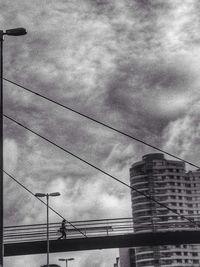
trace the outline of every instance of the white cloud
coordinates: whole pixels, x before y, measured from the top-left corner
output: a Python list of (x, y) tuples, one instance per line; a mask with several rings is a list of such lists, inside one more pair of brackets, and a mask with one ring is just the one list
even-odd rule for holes
[[(172, 153), (176, 154), (176, 155), (186, 159), (191, 162), (192, 162), (197, 165), (199, 164), (199, 160), (198, 159), (200, 155), (199, 154), (198, 143), (199, 145), (199, 131), (200, 129), (198, 121), (199, 113), (199, 104), (192, 106), (190, 110), (188, 110), (188, 114), (184, 117), (176, 120), (176, 121), (170, 123), (166, 128), (163, 137), (164, 142), (163, 143), (163, 148)], [(190, 167), (191, 169), (191, 166), (187, 166)]]
[[(2, 28), (10, 28), (20, 26), (28, 28), (28, 35), (18, 38), (7, 37), (4, 43), (4, 65), (6, 77), (82, 112), (153, 144), (197, 163), (199, 156), (198, 148), (199, 140), (198, 136), (199, 86), (199, 12), (198, 1), (131, 1), (127, 0), (111, 1), (80, 0), (74, 1), (39, 1), (9, 0), (2, 6)], [(51, 205), (66, 218), (75, 220), (119, 217), (131, 215), (130, 191), (121, 185), (42, 140), (5, 119), (5, 168), (13, 174), (26, 186), (33, 191), (61, 191), (61, 196), (51, 200)], [(90, 162), (102, 168), (123, 181), (129, 183), (129, 168), (133, 161), (139, 160), (143, 153), (152, 152), (152, 150), (127, 138), (71, 113), (5, 82), (4, 111), (18, 120)], [(8, 224), (19, 224), (45, 221), (45, 207), (6, 176), (6, 206), (5, 219)], [(75, 253), (79, 266), (106, 267), (114, 262), (115, 250), (111, 257), (108, 251)], [(41, 256), (6, 259), (6, 267), (25, 265), (30, 267), (44, 263)], [(51, 220), (60, 220), (57, 216), (51, 213)]]
[(6, 138), (4, 141), (4, 169), (9, 172), (11, 173), (16, 169), (18, 161), (19, 155), (20, 157), (19, 152), (18, 144), (14, 141), (16, 140), (12, 139)]

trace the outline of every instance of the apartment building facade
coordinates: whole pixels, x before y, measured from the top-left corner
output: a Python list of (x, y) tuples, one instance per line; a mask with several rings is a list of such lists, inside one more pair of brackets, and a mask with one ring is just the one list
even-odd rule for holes
[[(134, 230), (137, 233), (153, 232), (171, 230), (171, 231), (194, 229), (195, 225), (183, 219), (180, 215), (190, 218), (197, 222), (200, 218), (200, 170), (186, 173), (184, 163), (180, 161), (170, 160), (165, 159), (163, 154), (159, 153), (144, 155), (141, 161), (133, 164), (130, 169), (130, 182), (131, 186), (170, 208), (170, 209), (160, 205), (154, 201), (144, 196), (133, 190), (131, 191), (132, 207)], [(134, 261), (125, 264), (121, 263), (121, 267), (167, 267), (171, 266), (176, 267), (200, 267), (200, 246), (184, 244), (179, 246), (174, 246), (139, 247), (134, 250)], [(126, 251), (121, 251), (121, 259)], [(133, 251), (129, 247), (129, 252), (133, 255)]]

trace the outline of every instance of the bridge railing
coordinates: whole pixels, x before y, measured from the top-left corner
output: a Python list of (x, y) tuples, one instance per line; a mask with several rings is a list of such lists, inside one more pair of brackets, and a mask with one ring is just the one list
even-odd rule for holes
[[(84, 233), (87, 237), (110, 236), (117, 235), (130, 234), (134, 232), (139, 233), (152, 232), (152, 222), (150, 221), (143, 224), (135, 224), (133, 228), (133, 218), (117, 218), (115, 219), (89, 220), (87, 221), (72, 221), (71, 223), (72, 225), (68, 224), (66, 228), (67, 228), (67, 239), (72, 239), (85, 237), (80, 232)], [(10, 226), (4, 228), (4, 243), (15, 243), (24, 242), (39, 241), (46, 240), (46, 224), (34, 224), (30, 225)], [(200, 226), (195, 225), (189, 222), (183, 221), (171, 220), (173, 221), (156, 222), (156, 229), (154, 226), (154, 231), (161, 232), (168, 230), (172, 231), (187, 230), (199, 230)], [(62, 235), (59, 231), (61, 223), (49, 223), (49, 236), (50, 240), (54, 240), (58, 239)], [(77, 228), (76, 229), (71, 226), (73, 225)], [(135, 231), (132, 229), (135, 228)]]
[[(70, 224), (66, 226), (67, 230), (66, 234), (68, 239), (76, 238), (80, 238), (84, 236), (78, 231), (82, 232), (89, 237), (100, 236), (106, 236), (122, 234), (133, 233), (133, 227), (132, 218), (118, 218), (116, 219), (90, 220), (91, 221), (79, 221), (71, 222), (77, 229), (73, 228)], [(9, 226), (4, 228), (4, 243), (24, 242), (37, 241), (46, 239), (46, 224), (35, 224), (33, 225)], [(50, 240), (54, 240), (59, 238), (61, 234), (59, 230), (61, 223), (49, 223), (49, 236)]]

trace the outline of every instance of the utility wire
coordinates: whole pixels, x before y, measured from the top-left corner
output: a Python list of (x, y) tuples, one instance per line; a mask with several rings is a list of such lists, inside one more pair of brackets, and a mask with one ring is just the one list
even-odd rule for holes
[(27, 130), (36, 135), (55, 146), (65, 152), (85, 163), (91, 167), (99, 171), (105, 175), (109, 177), (127, 187), (141, 195), (150, 200), (172, 212), (177, 215), (181, 218), (186, 220), (199, 227), (199, 225), (195, 223), (192, 219), (188, 218), (183, 215), (182, 215), (170, 208), (164, 204), (158, 201), (152, 197), (142, 192), (134, 187), (129, 185), (115, 177), (107, 172), (96, 166), (84, 159), (64, 148), (52, 141), (38, 133), (31, 129), (20, 123), (14, 119), (4, 114), (3, 116), (17, 124)]
[[(4, 173), (12, 179), (18, 184), (22, 187), (27, 191), (41, 202), (46, 206), (48, 205), (42, 200), (38, 197), (36, 197), (34, 193), (21, 183), (15, 178), (7, 172), (8, 171), (3, 170)], [(87, 238), (87, 237), (84, 233), (74, 226), (71, 222), (67, 221), (64, 217), (50, 206), (49, 207), (50, 209), (60, 217), (61, 217), (61, 218), (66, 220), (68, 224), (70, 224), (74, 229), (78, 231)]]
[(5, 78), (3, 78), (4, 80), (17, 86), (23, 89), (47, 100), (64, 108), (71, 111), (72, 112), (77, 114), (88, 119), (105, 127), (120, 134), (132, 139), (143, 144), (156, 150), (170, 156), (174, 158), (182, 161), (194, 167), (198, 168), (200, 167), (196, 165), (191, 162), (190, 162), (175, 155), (171, 154), (171, 153), (161, 149), (146, 142), (127, 133), (123, 132), (120, 130), (100, 121), (82, 113), (75, 110), (52, 99), (35, 92), (30, 89), (29, 89), (10, 80)]

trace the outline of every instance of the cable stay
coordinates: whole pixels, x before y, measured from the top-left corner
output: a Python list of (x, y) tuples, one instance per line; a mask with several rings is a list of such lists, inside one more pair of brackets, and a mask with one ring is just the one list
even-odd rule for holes
[(154, 198), (153, 197), (146, 194), (137, 189), (132, 186), (129, 185), (112, 175), (107, 172), (96, 166), (84, 159), (75, 154), (64, 148), (47, 138), (38, 133), (22, 124), (23, 123), (20, 123), (14, 119), (4, 114), (2, 115), (16, 124), (22, 127), (32, 133), (51, 144), (60, 149), (66, 153), (83, 162), (89, 166), (99, 171), (105, 175), (109, 177), (123, 185), (134, 191), (143, 196), (147, 199), (152, 201), (160, 206), (164, 207), (165, 208), (175, 214), (179, 217), (186, 220), (199, 227), (200, 226), (191, 219), (175, 211), (164, 204), (158, 201)]
[(163, 153), (176, 159), (184, 162), (196, 168), (198, 168), (200, 167), (191, 162), (186, 160), (171, 153), (159, 148), (144, 141), (131, 135), (120, 130), (111, 126), (96, 119), (95, 119), (92, 117), (84, 114), (58, 102), (48, 97), (42, 95), (31, 90), (8, 79), (4, 78), (3, 78), (4, 80), (17, 86), (18, 87), (23, 89), (44, 99), (49, 101), (66, 109), (83, 117), (88, 119), (105, 127), (111, 130), (129, 138), (136, 141), (141, 143), (158, 151)]
[[(4, 169), (3, 172), (18, 184), (22, 187), (28, 192), (36, 198), (46, 206), (48, 205), (42, 200), (38, 197), (37, 196), (36, 197), (34, 193), (21, 183), (15, 178), (6, 171)], [(66, 220), (66, 222), (74, 228), (74, 229), (78, 231), (87, 238), (87, 235), (86, 235), (70, 222), (63, 217), (63, 216), (50, 206), (48, 206), (50, 210), (51, 210), (61, 218)]]

